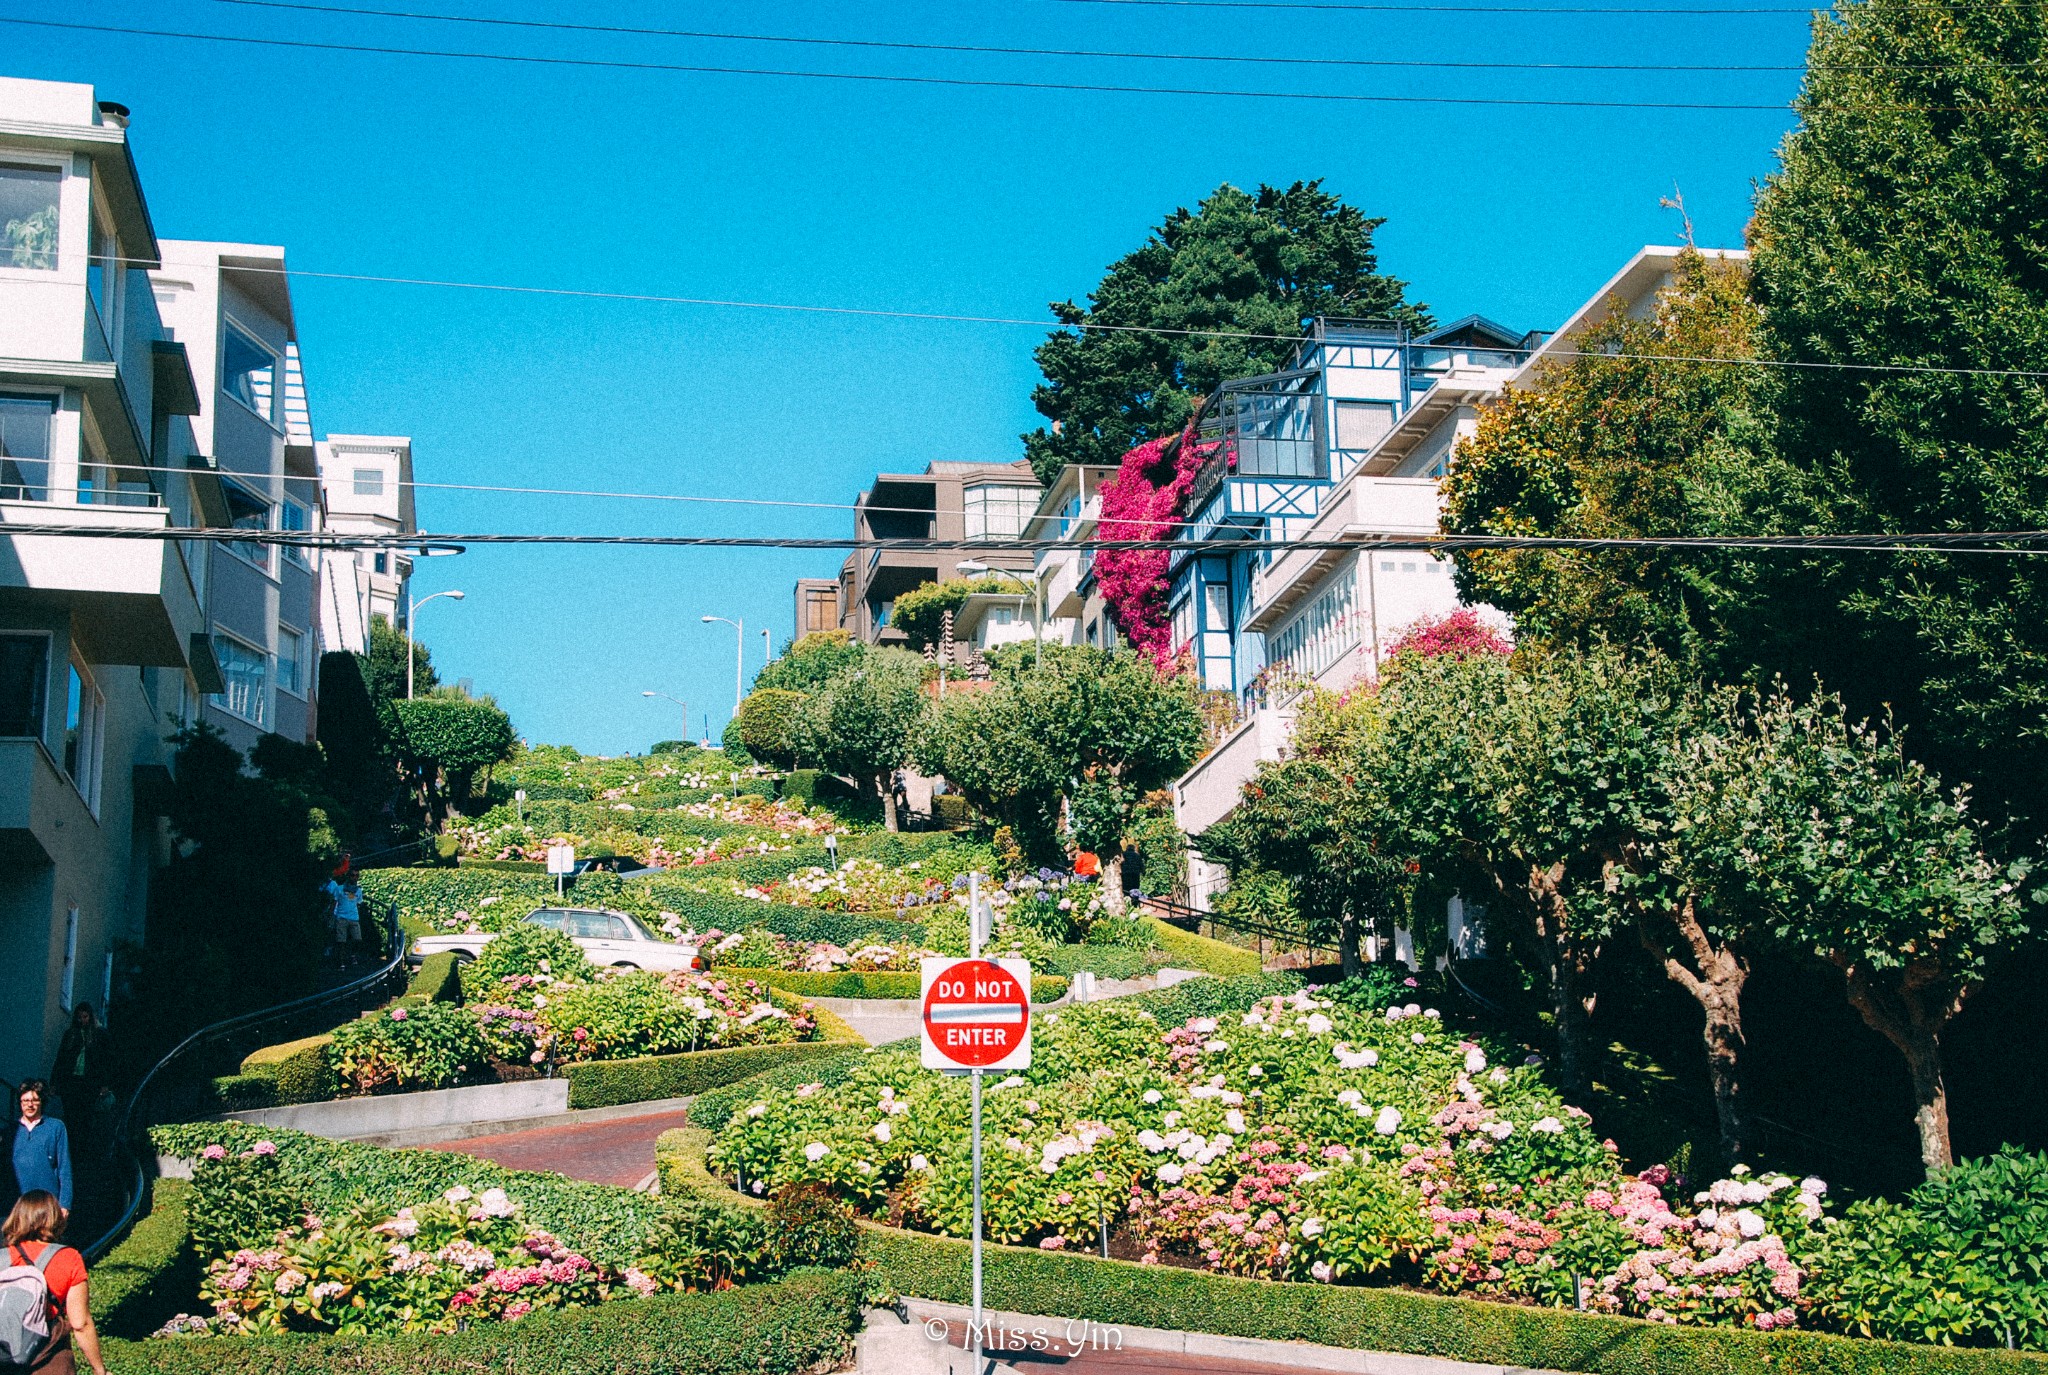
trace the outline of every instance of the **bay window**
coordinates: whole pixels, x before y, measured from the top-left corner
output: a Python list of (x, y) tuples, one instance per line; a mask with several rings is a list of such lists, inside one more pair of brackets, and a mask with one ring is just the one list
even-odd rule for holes
[(66, 719), (63, 746), (63, 767), (89, 808), (96, 813), (99, 799), (104, 721), (104, 699), (83, 663), (74, 656), (70, 661), (66, 697)]
[(277, 355), (252, 335), (229, 322), (224, 329), (221, 369), (222, 390), (268, 422), (275, 424), (279, 364)]
[(269, 683), (268, 655), (229, 636), (215, 634), (214, 649), (227, 689), (213, 696), (214, 703), (233, 715), (258, 727), (268, 727)]
[(965, 532), (968, 539), (1015, 539), (1021, 535), (1038, 502), (1038, 489), (1012, 485), (980, 484), (966, 487), (964, 494)]

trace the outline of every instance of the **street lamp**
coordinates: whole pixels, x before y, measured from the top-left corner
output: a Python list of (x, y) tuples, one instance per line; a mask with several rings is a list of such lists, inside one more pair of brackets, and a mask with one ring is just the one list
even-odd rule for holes
[(409, 701), (414, 696), (414, 650), (413, 625), (418, 609), (436, 598), (444, 597), (456, 600), (464, 599), (465, 593), (459, 590), (451, 590), (431, 594), (424, 598), (408, 601), (408, 613), (406, 625), (406, 696)]
[(966, 577), (978, 577), (993, 574), (1032, 588), (1034, 603), (1034, 671), (1042, 665), (1042, 646), (1044, 623), (1042, 600), (1042, 583), (1035, 576), (1029, 580), (1012, 571), (994, 567), (977, 560), (967, 560), (956, 563), (956, 571)]
[(649, 698), (661, 697), (673, 702), (681, 708), (683, 720), (683, 729), (680, 739), (686, 743), (689, 732), (688, 725), (688, 708), (686, 703), (681, 699), (668, 694), (651, 690), (643, 690), (642, 697)]
[(735, 715), (737, 715), (744, 696), (743, 686), (745, 631), (741, 621), (705, 614), (701, 619), (705, 623), (719, 622), (733, 626), (738, 636), (736, 654), (735, 681)]

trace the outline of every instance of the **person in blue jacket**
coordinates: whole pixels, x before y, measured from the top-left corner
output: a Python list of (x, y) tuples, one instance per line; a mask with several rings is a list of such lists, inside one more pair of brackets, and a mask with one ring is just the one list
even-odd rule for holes
[(30, 1079), (23, 1082), (18, 1093), (19, 1119), (14, 1126), (11, 1158), (17, 1196), (39, 1189), (54, 1195), (67, 1217), (73, 1205), (73, 1180), (70, 1146), (64, 1122), (44, 1116), (46, 1088), (42, 1080)]

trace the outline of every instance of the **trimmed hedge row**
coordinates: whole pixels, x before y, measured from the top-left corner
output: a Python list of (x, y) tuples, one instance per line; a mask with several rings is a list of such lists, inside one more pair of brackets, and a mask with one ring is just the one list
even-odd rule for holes
[(482, 1324), (452, 1335), (416, 1334), (366, 1338), (285, 1335), (106, 1342), (108, 1365), (126, 1375), (387, 1375), (400, 1370), (411, 1375), (522, 1375), (544, 1371), (552, 1375), (791, 1375), (831, 1367), (846, 1355), (861, 1324), (867, 1278), (855, 1273), (807, 1271), (774, 1283), (707, 1293), (667, 1295), (557, 1311), (543, 1311), (516, 1323)]
[[(768, 969), (734, 969), (716, 969), (712, 973), (726, 977), (749, 979), (799, 996), (859, 999), (918, 999), (922, 992), (922, 976), (918, 971), (876, 972), (845, 971), (815, 972)], [(1033, 975), (1031, 993), (1033, 1003), (1051, 1003), (1066, 995), (1069, 987), (1068, 978), (1051, 975)]]
[(1147, 915), (1155, 944), (1167, 954), (1166, 964), (1173, 967), (1197, 969), (1221, 977), (1228, 977), (1258, 974), (1262, 967), (1257, 951), (1235, 946), (1174, 927), (1155, 917)]
[(436, 1002), (461, 1003), (462, 993), (459, 975), (459, 963), (454, 952), (442, 952), (425, 957), (411, 978), (405, 991), (396, 1001), (401, 1004), (414, 1005)]
[(373, 905), (394, 902), (402, 915), (434, 923), (452, 919), (457, 911), (475, 911), (483, 899), (489, 896), (547, 898), (554, 896), (554, 881), (544, 874), (527, 874), (469, 867), (449, 869), (380, 869), (364, 871), (360, 879), (364, 896)]
[[(1099, 1326), (1145, 1327), (1413, 1354), (1486, 1364), (1607, 1375), (2045, 1375), (2048, 1356), (1910, 1345), (1806, 1332), (1761, 1333), (1743, 1328), (1670, 1326), (1632, 1319), (1375, 1288), (1253, 1280), (1196, 1270), (989, 1244), (984, 1247), (984, 1302), (991, 1308), (1039, 1316), (1087, 1318)], [(875, 1263), (878, 1280), (908, 1296), (958, 1304), (972, 1299), (969, 1242), (863, 1222), (863, 1254)], [(703, 1156), (715, 1128), (707, 1124), (664, 1133), (656, 1147), (663, 1195), (752, 1203), (708, 1171)]]
[(1168, 961), (1162, 951), (1133, 949), (1113, 946), (1080, 944), (1056, 946), (1038, 966), (1049, 975), (1071, 976), (1084, 971), (1094, 973), (1098, 978), (1122, 980), (1135, 978), (1155, 970)]
[(789, 1064), (832, 1056), (846, 1051), (850, 1045), (843, 1039), (747, 1046), (617, 1060), (577, 1062), (563, 1067), (562, 1076), (569, 1084), (569, 1106), (575, 1110), (695, 1095)]
[(191, 1307), (199, 1278), (199, 1267), (189, 1244), (188, 1212), (193, 1186), (186, 1180), (158, 1180), (153, 1183), (150, 1212), (138, 1220), (119, 1244), (91, 1268), (89, 1295), (96, 1326), (108, 1336), (145, 1336), (183, 1308)]
[(691, 1125), (712, 1134), (724, 1127), (734, 1113), (763, 1094), (815, 1082), (834, 1087), (850, 1076), (868, 1051), (864, 1046), (835, 1045), (836, 1053), (764, 1071), (698, 1095), (687, 1112)]

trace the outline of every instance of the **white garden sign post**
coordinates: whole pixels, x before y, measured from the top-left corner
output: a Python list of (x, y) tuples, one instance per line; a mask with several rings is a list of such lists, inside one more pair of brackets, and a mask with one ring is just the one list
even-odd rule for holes
[(982, 1084), (984, 1070), (1016, 1071), (1030, 1066), (1030, 965), (1022, 959), (984, 960), (981, 956), (984, 922), (977, 875), (969, 875), (970, 955), (966, 960), (937, 957), (922, 960), (922, 1065), (946, 1072), (968, 1074), (971, 1081), (973, 1208), (972, 1219), (972, 1318), (970, 1329), (976, 1371), (981, 1370), (983, 1333), (982, 1242), (983, 1218), (982, 1151)]
[(557, 878), (558, 898), (562, 897), (566, 876), (574, 872), (575, 862), (575, 846), (567, 844), (552, 844), (547, 847), (547, 872)]

